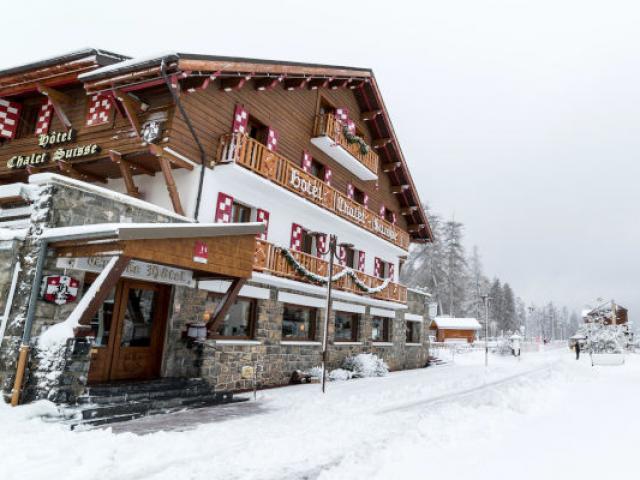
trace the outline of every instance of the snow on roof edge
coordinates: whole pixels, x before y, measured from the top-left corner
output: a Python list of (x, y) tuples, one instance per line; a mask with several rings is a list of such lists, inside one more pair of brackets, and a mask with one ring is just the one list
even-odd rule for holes
[(478, 330), (482, 328), (479, 322), (474, 318), (470, 317), (466, 318), (462, 318), (442, 317), (438, 316), (433, 319), (433, 321), (439, 329), (457, 329), (474, 330)]
[(183, 216), (159, 206), (153, 204), (109, 189), (91, 184), (55, 173), (46, 172), (31, 175), (28, 180), (30, 184), (41, 185), (51, 183), (74, 187), (88, 192), (95, 193), (132, 206), (191, 223), (195, 222), (190, 217)]

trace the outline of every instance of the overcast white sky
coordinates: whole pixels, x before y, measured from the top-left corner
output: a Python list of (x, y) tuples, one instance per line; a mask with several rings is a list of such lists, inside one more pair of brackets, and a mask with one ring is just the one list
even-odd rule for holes
[(631, 309), (631, 316), (640, 309), (636, 278), (639, 270), (640, 222), (638, 218), (640, 162), (640, 92), (640, 3), (629, 1), (492, 0), (403, 2), (399, 1), (188, 1), (79, 1), (20, 1), (3, 5), (3, 45), (0, 68), (88, 46), (136, 56), (170, 50), (373, 67), (421, 196), (438, 211), (466, 223), (467, 246), (479, 245), (487, 272), (510, 282), (518, 294), (535, 303), (549, 299), (578, 309), (598, 296), (615, 299)]

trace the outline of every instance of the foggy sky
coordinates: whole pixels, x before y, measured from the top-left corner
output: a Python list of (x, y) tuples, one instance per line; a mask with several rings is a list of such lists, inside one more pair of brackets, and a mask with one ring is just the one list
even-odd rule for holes
[(531, 303), (552, 300), (579, 310), (599, 297), (612, 298), (629, 308), (632, 319), (640, 308), (636, 292), (640, 223), (636, 215), (639, 196), (636, 186), (640, 172), (638, 112), (639, 108), (640, 8), (633, 2), (547, 1), (489, 1), (405, 2), (397, 1), (245, 2), (108, 2), (13, 2), (3, 7), (3, 46), (0, 62), (2, 68), (85, 47), (102, 48), (133, 56), (169, 51), (255, 57), (369, 67), (373, 68), (421, 197), (437, 211), (466, 224), (466, 246), (479, 245), (487, 274), (509, 281), (517, 293)]

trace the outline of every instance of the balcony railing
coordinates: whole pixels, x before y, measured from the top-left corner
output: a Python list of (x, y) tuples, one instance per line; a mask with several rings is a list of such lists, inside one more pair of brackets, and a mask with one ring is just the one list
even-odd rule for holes
[[(254, 262), (254, 270), (299, 281), (308, 281), (305, 277), (296, 272), (282, 252), (282, 248), (262, 240), (256, 240), (256, 250)], [(333, 288), (361, 295), (370, 295), (377, 299), (403, 303), (407, 303), (407, 287), (390, 281), (382, 291), (370, 294), (360, 289), (349, 275), (346, 275), (333, 283)], [(294, 258), (309, 271), (324, 277), (328, 277), (328, 261), (302, 252), (290, 251)], [(357, 271), (356, 275), (360, 281), (370, 288), (376, 288), (383, 284), (385, 280)], [(334, 265), (334, 276), (346, 267), (338, 265)]]
[(363, 180), (376, 180), (378, 171), (379, 158), (376, 152), (369, 146), (366, 147), (367, 151), (363, 153), (362, 146), (358, 143), (350, 143), (344, 133), (344, 126), (333, 114), (327, 113), (328, 114), (317, 115), (315, 121), (312, 141), (315, 145), (355, 174)]
[(234, 162), (262, 176), (312, 202), (367, 230), (408, 251), (410, 239), (408, 233), (340, 192), (319, 179), (307, 173), (283, 156), (269, 150), (262, 144), (244, 134), (235, 133), (224, 135), (221, 139), (218, 150), (217, 157), (217, 163), (227, 163)]

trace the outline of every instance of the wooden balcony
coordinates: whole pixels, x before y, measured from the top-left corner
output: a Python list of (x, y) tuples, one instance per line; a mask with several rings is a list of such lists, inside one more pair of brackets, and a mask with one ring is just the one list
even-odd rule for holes
[(333, 114), (325, 114), (316, 116), (311, 142), (325, 153), (364, 181), (371, 181), (377, 179), (378, 172), (379, 158), (376, 152), (368, 145), (367, 149), (366, 153), (362, 151), (361, 145), (357, 143), (350, 143), (344, 133), (344, 128), (343, 124), (339, 122)]
[[(312, 283), (303, 276), (297, 273), (282, 253), (282, 248), (262, 240), (256, 240), (256, 251), (254, 261), (254, 270), (294, 280)], [(369, 294), (360, 289), (349, 275), (345, 276), (333, 283), (333, 288), (361, 295), (369, 295), (377, 299), (407, 304), (407, 287), (391, 282), (380, 292)], [(291, 251), (294, 258), (308, 270), (320, 276), (328, 277), (328, 261), (302, 252)], [(358, 279), (371, 289), (383, 284), (385, 280), (360, 272), (356, 272)], [(346, 267), (338, 265), (334, 265), (334, 276)]]
[(216, 158), (218, 163), (227, 163), (234, 162), (262, 176), (312, 202), (408, 251), (410, 238), (408, 233), (345, 195), (317, 178), (305, 172), (298, 166), (281, 155), (268, 150), (266, 146), (243, 134), (236, 133), (225, 135), (221, 138)]

